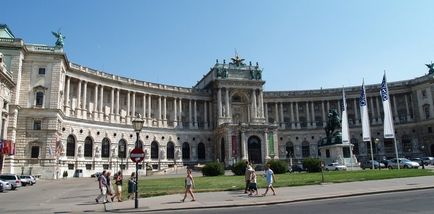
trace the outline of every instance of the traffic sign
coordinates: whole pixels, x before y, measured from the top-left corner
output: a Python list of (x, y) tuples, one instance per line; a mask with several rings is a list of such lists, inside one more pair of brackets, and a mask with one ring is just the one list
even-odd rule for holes
[(131, 151), (130, 155), (130, 159), (134, 162), (137, 163), (143, 161), (145, 156), (144, 151), (140, 148), (135, 148)]

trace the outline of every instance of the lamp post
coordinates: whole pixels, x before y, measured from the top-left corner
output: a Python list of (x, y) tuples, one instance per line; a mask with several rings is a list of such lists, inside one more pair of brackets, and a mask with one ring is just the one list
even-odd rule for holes
[[(132, 122), (133, 128), (136, 133), (136, 139), (135, 148), (139, 148), (139, 134), (143, 127), (144, 120), (142, 118), (141, 120), (140, 114), (137, 114), (137, 117), (132, 120)], [(138, 208), (138, 162), (136, 162), (136, 176), (135, 181), (136, 179), (135, 197), (135, 208)]]

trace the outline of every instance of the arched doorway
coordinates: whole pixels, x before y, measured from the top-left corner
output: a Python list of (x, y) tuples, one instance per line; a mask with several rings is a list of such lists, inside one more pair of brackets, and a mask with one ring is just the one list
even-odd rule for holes
[(250, 136), (248, 140), (248, 154), (249, 162), (253, 163), (254, 164), (258, 164), (262, 163), (261, 150), (261, 140), (256, 136)]

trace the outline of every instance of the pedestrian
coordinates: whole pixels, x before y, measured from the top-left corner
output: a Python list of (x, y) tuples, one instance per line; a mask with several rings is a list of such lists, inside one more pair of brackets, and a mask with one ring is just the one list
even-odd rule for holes
[(137, 186), (135, 178), (135, 172), (132, 172), (131, 176), (128, 182), (128, 197), (126, 198), (130, 199), (130, 196), (133, 200), (134, 198), (134, 194), (136, 190), (136, 184)]
[(191, 201), (195, 201), (195, 197), (193, 191), (194, 185), (194, 181), (193, 177), (191, 173), (192, 173), (191, 169), (187, 169), (187, 175), (185, 179), (185, 191), (184, 198), (180, 201), (183, 202), (184, 202), (187, 196), (187, 192), (188, 193), (191, 195), (192, 199)]
[(112, 203), (115, 197), (116, 197), (118, 201), (118, 202), (122, 202), (122, 195), (121, 197), (122, 190), (122, 186), (123, 176), (121, 171), (117, 172), (114, 177), (115, 183), (115, 193), (111, 198)]
[(257, 178), (255, 170), (252, 168), (250, 168), (249, 173), (250, 171), (249, 186), (249, 196), (252, 196), (254, 192), (256, 196), (258, 195), (257, 180)]
[(107, 170), (106, 174), (105, 178), (106, 176), (107, 186), (107, 195), (112, 196), (113, 194), (113, 190), (110, 175), (111, 177), (111, 173), (112, 172), (108, 171)]
[(250, 182), (250, 173), (252, 169), (252, 168), (249, 163), (250, 162), (246, 161), (245, 177), (245, 192), (243, 193), (248, 193), (249, 186)]
[(264, 192), (263, 196), (267, 196), (266, 195), (269, 189), (271, 189), (273, 193), (273, 195), (276, 195), (275, 191), (272, 185), (275, 180), (275, 178), (273, 170), (271, 170), (270, 165), (271, 164), (267, 164), (266, 167), (265, 174), (264, 174), (266, 178), (266, 182), (267, 184), (265, 194)]
[(95, 199), (96, 203), (99, 203), (99, 201), (102, 197), (103, 201), (103, 203), (106, 203), (107, 201), (107, 186), (106, 171), (103, 171), (101, 175), (98, 178), (99, 187), (100, 191), (100, 195)]

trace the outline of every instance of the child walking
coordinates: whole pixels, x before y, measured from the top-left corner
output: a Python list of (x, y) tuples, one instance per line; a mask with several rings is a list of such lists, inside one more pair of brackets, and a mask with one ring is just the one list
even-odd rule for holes
[(271, 189), (273, 193), (273, 195), (276, 195), (275, 191), (272, 185), (275, 180), (274, 174), (273, 170), (270, 169), (270, 164), (267, 164), (266, 167), (265, 174), (267, 185), (265, 193), (264, 192), (263, 196), (267, 196), (266, 195), (269, 189)]
[(191, 173), (191, 169), (187, 169), (187, 175), (185, 179), (185, 191), (184, 198), (180, 201), (183, 202), (184, 202), (187, 196), (187, 192), (188, 193), (191, 195), (192, 199), (192, 201), (195, 201), (195, 197), (193, 191), (194, 184), (194, 180), (192, 175)]

